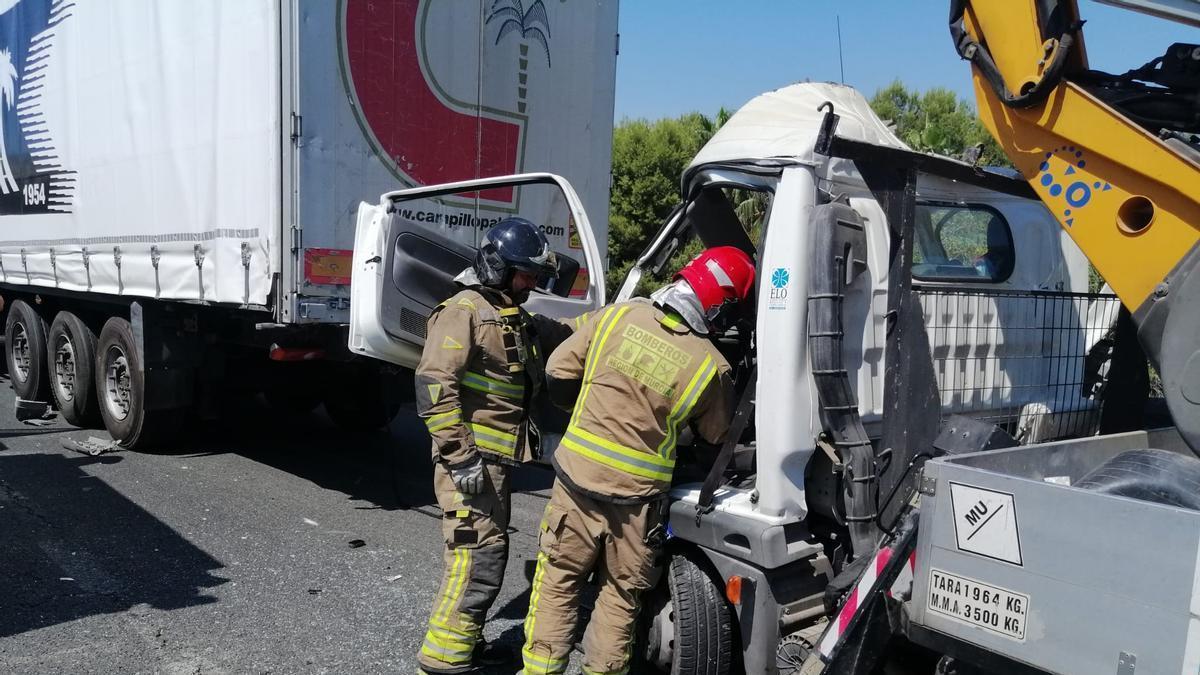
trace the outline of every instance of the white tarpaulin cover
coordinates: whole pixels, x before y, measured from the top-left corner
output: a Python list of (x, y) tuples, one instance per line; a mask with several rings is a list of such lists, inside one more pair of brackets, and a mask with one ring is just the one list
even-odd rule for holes
[(0, 0), (0, 112), (3, 128), (0, 165), (0, 275), (5, 282), (102, 293), (260, 305), (267, 302), (280, 227), (279, 3), (262, 1), (198, 2), (144, 0)]
[(814, 147), (825, 112), (818, 109), (828, 101), (840, 117), (837, 132), (839, 136), (880, 145), (908, 149), (875, 114), (864, 97), (852, 87), (830, 83), (798, 83), (757, 96), (742, 107), (723, 125), (691, 162), (691, 166), (718, 162), (776, 158), (785, 158), (811, 161)]

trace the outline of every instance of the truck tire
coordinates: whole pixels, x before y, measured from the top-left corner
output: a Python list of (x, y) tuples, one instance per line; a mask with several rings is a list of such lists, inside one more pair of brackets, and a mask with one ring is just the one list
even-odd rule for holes
[(335, 385), (325, 388), (329, 392), (324, 398), (325, 409), (331, 420), (339, 427), (345, 430), (358, 432), (375, 431), (387, 426), (399, 411), (403, 401), (412, 396), (412, 377), (405, 378), (400, 375), (371, 366), (360, 366), (346, 369), (342, 377)]
[(16, 300), (11, 304), (6, 322), (6, 360), (12, 385), (17, 397), (26, 400), (49, 401), (49, 379), (45, 370), (47, 345), (45, 323), (32, 306), (22, 300)]
[(732, 612), (722, 592), (703, 569), (684, 555), (673, 555), (666, 576), (673, 606), (674, 636), (671, 675), (725, 675), (731, 672), (733, 641)]
[(94, 379), (95, 365), (96, 336), (90, 328), (73, 313), (61, 311), (55, 317), (50, 327), (47, 342), (47, 370), (50, 390), (57, 408), (68, 423), (78, 427), (93, 427), (100, 421)]
[(103, 326), (97, 344), (95, 369), (96, 393), (102, 419), (108, 432), (122, 447), (142, 450), (168, 439), (181, 422), (181, 410), (147, 410), (144, 377), (131, 325), (128, 320), (112, 316)]
[(1123, 452), (1104, 463), (1082, 478), (1074, 487), (1194, 510), (1200, 510), (1200, 459), (1159, 449), (1136, 449)]

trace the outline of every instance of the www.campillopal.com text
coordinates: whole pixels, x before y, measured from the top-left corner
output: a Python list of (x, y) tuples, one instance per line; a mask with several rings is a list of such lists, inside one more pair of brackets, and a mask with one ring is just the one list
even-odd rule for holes
[[(482, 217), (469, 213), (446, 213), (435, 211), (402, 208), (398, 210), (402, 219), (412, 222), (442, 225), (452, 228), (475, 228), (481, 230), (486, 230), (500, 221), (503, 217)], [(567, 228), (560, 226), (543, 224), (538, 227), (548, 236), (565, 236)]]

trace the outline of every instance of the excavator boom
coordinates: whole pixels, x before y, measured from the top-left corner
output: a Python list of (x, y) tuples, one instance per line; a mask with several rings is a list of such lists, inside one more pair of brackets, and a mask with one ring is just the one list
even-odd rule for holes
[[(960, 56), (971, 62), (980, 117), (1012, 162), (1133, 315), (1143, 347), (1162, 377), (1165, 397), (1180, 433), (1194, 451), (1200, 451), (1200, 219), (1200, 45), (1179, 43), (1169, 46), (1162, 57), (1116, 76), (1089, 69), (1080, 14), (1076, 0), (951, 0), (950, 30)], [(1200, 3), (1189, 0), (1115, 0), (1108, 3), (1200, 26)]]

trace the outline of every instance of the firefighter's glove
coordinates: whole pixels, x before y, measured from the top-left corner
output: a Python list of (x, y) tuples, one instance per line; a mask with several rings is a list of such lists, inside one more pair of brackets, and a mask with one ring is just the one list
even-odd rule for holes
[(449, 469), (451, 478), (458, 491), (464, 494), (473, 495), (481, 493), (484, 488), (485, 473), (482, 458), (477, 457), (474, 462), (462, 467)]

